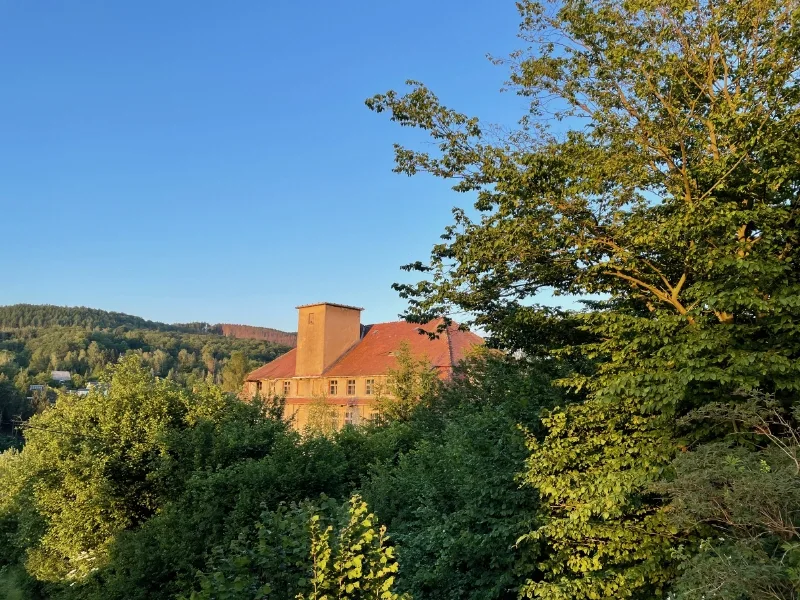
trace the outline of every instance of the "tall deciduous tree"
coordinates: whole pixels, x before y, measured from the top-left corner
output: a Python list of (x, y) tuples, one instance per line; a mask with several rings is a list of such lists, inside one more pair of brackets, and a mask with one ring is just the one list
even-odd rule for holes
[[(138, 527), (155, 515), (168, 499), (178, 495), (193, 471), (218, 466), (263, 453), (286, 426), (278, 419), (270, 418), (256, 406), (242, 403), (217, 389), (199, 386), (191, 392), (166, 379), (155, 377), (137, 355), (128, 355), (112, 368), (106, 392), (95, 388), (85, 397), (62, 394), (53, 407), (30, 419), (24, 428), (26, 443), (22, 452), (7, 459), (0, 469), (4, 485), (0, 499), (0, 532), (13, 553), (25, 550), (25, 568), (34, 578), (48, 582), (80, 581), (107, 565), (109, 550), (121, 533)], [(7, 557), (2, 551), (0, 561)]]
[(222, 372), (222, 386), (225, 391), (237, 393), (241, 392), (244, 381), (250, 369), (249, 361), (243, 352), (238, 351), (234, 351), (231, 355), (230, 359), (226, 362)]
[(20, 419), (30, 417), (31, 408), (29, 404), (13, 384), (4, 374), (0, 373), (0, 433), (4, 429), (10, 427), (15, 419)]
[(43, 533), (29, 548), (27, 566), (30, 573), (42, 580), (56, 581), (62, 578), (80, 579), (102, 564), (109, 545), (117, 533), (144, 521), (155, 512), (168, 483), (152, 475), (167, 458), (167, 447), (164, 437), (169, 430), (180, 426), (187, 413), (188, 395), (170, 382), (152, 377), (140, 364), (140, 359), (134, 355), (123, 360), (115, 368), (108, 393), (93, 391), (85, 398), (62, 394), (54, 408), (31, 419), (26, 428), (26, 443), (21, 464), (32, 487), (32, 503), (45, 525)]
[(391, 420), (406, 420), (417, 405), (429, 397), (437, 388), (439, 383), (438, 372), (432, 368), (428, 357), (422, 356), (415, 356), (407, 342), (402, 342), (394, 354), (397, 362), (395, 367), (388, 372), (386, 383), (379, 392), (376, 402), (379, 414), (384, 418)]
[(397, 172), (426, 172), (456, 181), (456, 191), (477, 193), (477, 219), (460, 208), (428, 262), (407, 265), (430, 276), (419, 284), (396, 286), (410, 302), (409, 318), (423, 321), (458, 308), (470, 311), (497, 340), (527, 350), (515, 329), (530, 322), (536, 309), (525, 302), (544, 289), (563, 294), (603, 293), (610, 299), (579, 317), (590, 337), (580, 348), (601, 365), (593, 377), (574, 376), (566, 383), (589, 392), (588, 402), (553, 413), (546, 422), (551, 432), (543, 442), (533, 442), (527, 481), (538, 488), (550, 507), (546, 524), (532, 535), (549, 540), (544, 581), (530, 581), (528, 595), (551, 598), (648, 597), (661, 594), (672, 578), (674, 525), (665, 520), (660, 500), (646, 492), (682, 442), (674, 417), (741, 388), (764, 388), (786, 401), (800, 385), (800, 272), (798, 268), (800, 164), (799, 8), (796, 0), (753, 0), (747, 3), (668, 0), (522, 2), (518, 3), (522, 18), (521, 37), (530, 47), (501, 62), (511, 66), (510, 87), (531, 102), (518, 130), (506, 133), (444, 106), (426, 86), (413, 82), (405, 96), (391, 91), (366, 101), (372, 110), (389, 113), (394, 122), (428, 131), (439, 147), (436, 153), (396, 147)]

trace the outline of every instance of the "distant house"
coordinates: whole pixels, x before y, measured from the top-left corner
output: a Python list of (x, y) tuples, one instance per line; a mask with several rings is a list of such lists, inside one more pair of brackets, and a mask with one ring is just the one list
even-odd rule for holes
[(51, 371), (51, 379), (57, 382), (62, 383), (66, 382), (71, 381), (71, 375), (69, 371)]
[(108, 384), (104, 382), (94, 381), (90, 381), (86, 383), (87, 391), (96, 390), (104, 394), (108, 394)]
[(335, 426), (358, 423), (369, 419), (373, 413), (377, 391), (385, 385), (389, 372), (397, 366), (395, 352), (405, 342), (414, 356), (427, 358), (431, 369), (436, 371), (441, 379), (448, 379), (457, 363), (464, 359), (474, 347), (483, 344), (483, 339), (473, 333), (462, 330), (454, 323), (445, 328), (436, 339), (420, 333), (421, 329), (433, 330), (444, 323), (440, 320), (421, 326), (403, 321), (366, 325), (360, 323), (361, 308), (329, 303), (298, 306), (298, 347), (247, 375), (243, 392), (246, 397), (279, 395), (284, 397), (287, 416), (293, 417), (293, 425), (301, 430), (308, 424), (311, 407), (321, 401), (333, 409)]
[(68, 391), (69, 394), (76, 395), (80, 397), (84, 397), (88, 395), (89, 394), (89, 390), (84, 388), (79, 388), (81, 389), (72, 390)]
[(38, 391), (40, 392), (45, 390), (46, 386), (41, 384), (33, 384), (29, 386), (29, 391), (36, 392), (34, 391)]

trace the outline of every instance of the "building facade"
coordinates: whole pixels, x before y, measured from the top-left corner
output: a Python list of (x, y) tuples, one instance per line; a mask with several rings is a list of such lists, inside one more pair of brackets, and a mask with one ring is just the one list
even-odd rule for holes
[(395, 353), (405, 341), (415, 358), (425, 358), (442, 379), (449, 378), (453, 369), (474, 347), (484, 342), (480, 337), (451, 324), (435, 340), (419, 332), (423, 328), (429, 332), (441, 323), (435, 322), (422, 326), (401, 321), (362, 326), (360, 319), (361, 308), (331, 303), (299, 305), (297, 347), (248, 375), (243, 393), (248, 397), (260, 396), (282, 396), (285, 400), (285, 413), (297, 428), (304, 429), (314, 419), (314, 412), (323, 407), (335, 427), (363, 422), (374, 414), (376, 396), (385, 388), (389, 372), (397, 366)]

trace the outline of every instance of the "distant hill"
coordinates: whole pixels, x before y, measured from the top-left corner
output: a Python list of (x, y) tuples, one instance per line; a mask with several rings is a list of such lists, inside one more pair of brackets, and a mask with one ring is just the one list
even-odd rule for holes
[(214, 333), (213, 327), (207, 323), (169, 324), (147, 320), (140, 317), (123, 313), (83, 307), (72, 307), (49, 305), (15, 304), (17, 305), (0, 306), (0, 328), (11, 329), (19, 329), (29, 327), (80, 327), (88, 329), (115, 329), (121, 327), (132, 329), (138, 329), (187, 333)]
[(295, 347), (297, 343), (297, 334), (293, 333), (285, 332), (269, 328), (260, 327), (236, 324), (219, 324), (214, 327), (219, 329), (222, 335), (241, 339), (247, 339), (262, 340), (288, 346)]
[[(296, 343), (296, 335), (273, 329), (240, 325), (211, 325), (207, 323), (166, 324), (122, 313), (83, 307), (20, 304), (11, 306), (0, 306), (0, 386), (13, 386), (20, 407), (19, 414), (29, 414), (35, 409), (32, 391), (40, 391), (41, 386), (62, 387), (51, 379), (54, 371), (68, 371), (71, 378), (65, 384), (67, 388), (82, 389), (89, 381), (98, 380), (121, 356), (136, 353), (156, 376), (168, 379), (189, 388), (209, 382), (221, 385), (225, 391), (238, 392), (247, 373), (289, 351)], [(3, 391), (0, 387), (0, 432), (11, 427), (8, 410), (3, 409)]]
[(93, 330), (97, 329), (112, 330), (121, 327), (129, 329), (184, 333), (216, 334), (239, 339), (249, 339), (266, 341), (285, 346), (295, 347), (296, 343), (296, 333), (285, 332), (274, 329), (236, 324), (220, 324), (214, 325), (204, 322), (169, 324), (148, 320), (128, 314), (85, 307), (69, 307), (50, 305), (17, 304), (8, 306), (0, 306), (0, 329), (19, 329), (31, 327), (77, 327)]
[(147, 329), (161, 331), (177, 330), (174, 326), (151, 321), (135, 316), (85, 307), (70, 307), (46, 305), (17, 304), (8, 306), (0, 306), (0, 328), (19, 329), (29, 327), (49, 327), (53, 326), (74, 327), (83, 327), (89, 329), (113, 329), (119, 327), (126, 327), (134, 329)]

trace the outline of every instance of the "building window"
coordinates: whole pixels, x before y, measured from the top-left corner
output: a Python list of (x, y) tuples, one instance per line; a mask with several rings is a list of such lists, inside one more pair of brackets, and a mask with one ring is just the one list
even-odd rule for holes
[(308, 313), (308, 324), (310, 325), (314, 324), (314, 313)]
[(359, 415), (357, 406), (348, 406), (345, 411), (344, 420), (345, 425), (357, 425), (359, 420)]
[(346, 391), (347, 395), (351, 395), (351, 396), (356, 394), (356, 380), (354, 379), (348, 379), (347, 382), (347, 386)]
[(256, 384), (256, 389), (257, 393), (260, 393), (262, 390), (262, 381), (257, 381)]
[(289, 381), (284, 381), (283, 384), (283, 395), (287, 397), (290, 393), (291, 389), (291, 382)]
[(329, 395), (330, 395), (334, 396), (338, 394), (338, 380), (330, 380), (329, 383)]
[(366, 379), (365, 386), (365, 391), (366, 395), (373, 395), (374, 393), (375, 387), (375, 383), (374, 379)]

